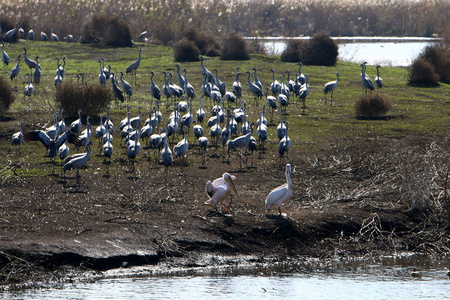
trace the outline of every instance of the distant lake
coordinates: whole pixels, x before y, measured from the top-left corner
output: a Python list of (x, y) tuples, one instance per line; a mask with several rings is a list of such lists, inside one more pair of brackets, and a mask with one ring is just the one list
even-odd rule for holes
[[(369, 65), (396, 66), (409, 66), (413, 61), (427, 45), (436, 41), (428, 38), (362, 38), (344, 39), (336, 39), (339, 45), (339, 53), (338, 60), (359, 63), (367, 61)], [(263, 40), (266, 50), (270, 54), (281, 54), (286, 46), (286, 39), (269, 39)]]

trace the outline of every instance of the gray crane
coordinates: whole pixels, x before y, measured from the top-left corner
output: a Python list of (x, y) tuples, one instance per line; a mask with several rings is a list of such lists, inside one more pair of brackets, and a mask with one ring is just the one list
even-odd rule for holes
[(124, 102), (125, 99), (124, 98), (123, 92), (117, 85), (116, 80), (115, 76), (116, 77), (114, 73), (111, 73), (110, 80), (112, 84), (112, 87), (114, 95), (116, 99), (122, 101), (120, 102)]
[(323, 91), (325, 95), (325, 104), (327, 104), (326, 94), (327, 95), (330, 91), (331, 95), (330, 106), (332, 106), (332, 102), (333, 94), (334, 90), (337, 88), (338, 84), (339, 77), (339, 73), (336, 73), (336, 79), (335, 81), (331, 81), (327, 83), (324, 85), (324, 89)]
[[(21, 56), (20, 54), (17, 56), (18, 62), (15, 67), (12, 68), (10, 74), (10, 79), (14, 82), (20, 72), (20, 60)], [(17, 86), (16, 84), (16, 88), (17, 90)]]
[(369, 89), (372, 91), (374, 90), (374, 86), (373, 83), (370, 78), (365, 72), (366, 70), (366, 66), (367, 62), (365, 62), (359, 66), (363, 67), (362, 68), (361, 77), (361, 81), (363, 88), (365, 94), (367, 94), (367, 90)]
[(72, 156), (68, 161), (67, 158), (63, 168), (64, 174), (64, 178), (65, 176), (65, 172), (68, 170), (72, 169), (76, 169), (76, 182), (78, 186), (80, 183), (80, 179), (79, 170), (84, 167), (89, 160), (90, 155), (91, 151), (90, 145), (93, 143), (91, 142), (87, 144), (86, 143), (85, 150), (86, 152), (78, 156)]
[(185, 78), (181, 73), (181, 66), (180, 64), (176, 64), (177, 70), (177, 80), (178, 84), (180, 87), (184, 87), (185, 82)]
[(37, 86), (37, 88), (39, 88), (41, 76), (42, 76), (41, 67), (39, 64), (38, 59), (40, 58), (37, 56), (35, 57), (36, 61), (36, 66), (34, 70), (33, 75), (34, 82)]
[(165, 166), (166, 172), (167, 172), (169, 166), (172, 164), (173, 160), (172, 152), (168, 146), (168, 136), (166, 131), (166, 136), (164, 139), (164, 148), (161, 152), (161, 156), (163, 165)]
[(59, 39), (57, 35), (53, 32), (53, 27), (51, 30), (51, 34), (50, 36), (52, 41), (57, 42), (59, 41)]
[(3, 38), (5, 42), (11, 42), (15, 36), (18, 28), (18, 23), (16, 23), (14, 28), (6, 32)]
[(207, 69), (204, 65), (204, 58), (202, 55), (201, 60), (201, 72), (204, 76), (206, 73), (206, 78), (208, 82), (215, 84), (215, 79), (213, 73)]
[(23, 122), (19, 122), (19, 126), (20, 130), (12, 135), (11, 141), (11, 145), (13, 146), (17, 146), (17, 151), (20, 157), (20, 147), (23, 142), (24, 138), (23, 129)]
[(126, 74), (131, 73), (132, 78), (134, 73), (135, 81), (135, 86), (136, 84), (136, 76), (137, 70), (140, 64), (141, 60), (141, 55), (142, 49), (139, 49), (139, 55), (138, 59), (130, 64), (126, 69)]
[(27, 55), (27, 50), (24, 46), (23, 51), (24, 49), (24, 61), (30, 69), (30, 73), (31, 71), (31, 70), (36, 68), (37, 64), (36, 62), (30, 59)]
[(42, 41), (48, 41), (48, 37), (46, 33), (43, 31), (41, 31), (40, 36)]
[(254, 78), (254, 84), (260, 88), (262, 91), (263, 89), (262, 84), (260, 80), (258, 79), (257, 74), (258, 69), (255, 67), (251, 69), (254, 70), (254, 74), (253, 72)]
[(248, 71), (246, 72), (248, 75), (248, 86), (252, 94), (254, 95), (255, 99), (255, 106), (258, 106), (258, 101), (263, 95), (263, 93), (261, 89), (254, 83), (250, 80), (251, 72), (252, 71)]
[(100, 63), (100, 72), (98, 78), (99, 82), (101, 85), (105, 85), (106, 84), (106, 80), (107, 80), (103, 70), (104, 68), (102, 61), (102, 60), (97, 61)]
[(380, 68), (382, 67), (378, 65), (376, 66), (377, 72), (377, 74), (375, 78), (375, 83), (380, 90), (384, 85), (383, 79), (380, 77), (379, 72), (379, 68)]
[(159, 87), (156, 84), (153, 79), (155, 74), (152, 70), (151, 73), (151, 81), (149, 89), (153, 100), (154, 99), (155, 99), (159, 101), (161, 98), (161, 91)]
[(32, 28), (29, 30), (28, 35), (28, 36), (30, 40), (34, 40), (34, 34), (35, 24), (32, 24)]
[(32, 96), (34, 91), (34, 88), (31, 82), (31, 74), (29, 74), (31, 73), (27, 74), (28, 78), (28, 84), (25, 86), (24, 91), (24, 95), (27, 96)]
[(219, 70), (217, 69), (215, 69), (216, 74), (215, 77), (215, 83), (217, 87), (218, 87), (220, 92), (223, 98), (225, 96), (226, 92), (226, 84), (219, 79), (218, 74)]
[(239, 80), (239, 75), (242, 73), (239, 73), (239, 67), (236, 67), (236, 75), (235, 80), (232, 85), (232, 91), (236, 96), (239, 100), (242, 96), (242, 88), (241, 84)]
[(279, 142), (279, 151), (280, 159), (286, 152), (288, 159), (289, 157), (289, 150), (291, 146), (291, 140), (288, 135), (288, 126), (289, 122), (286, 122), (285, 127), (286, 127), (284, 136)]
[(9, 55), (5, 52), (4, 48), (4, 44), (3, 42), (1, 43), (2, 49), (2, 59), (3, 63), (7, 66), (9, 64), (10, 60), (10, 59)]
[(191, 99), (195, 98), (195, 92), (194, 88), (188, 81), (187, 76), (188, 70), (184, 69), (183, 70), (185, 74), (184, 77), (184, 86), (183, 86), (185, 94)]
[(270, 88), (271, 86), (271, 91), (273, 95), (277, 95), (279, 93), (281, 86), (281, 85), (277, 79), (275, 77), (275, 70), (273, 69), (269, 70), (272, 72), (272, 82)]
[(266, 93), (265, 93), (267, 104), (271, 110), (271, 124), (273, 121), (273, 112), (277, 107), (277, 99), (273, 96), (268, 94), (269, 87), (266, 87)]

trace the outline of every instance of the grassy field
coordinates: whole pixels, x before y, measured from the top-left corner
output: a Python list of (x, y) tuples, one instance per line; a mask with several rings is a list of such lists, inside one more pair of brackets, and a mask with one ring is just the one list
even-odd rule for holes
[[(28, 98), (23, 95), (29, 69), (23, 62), (17, 84), (16, 100), (9, 111), (0, 117), (0, 171), (0, 229), (2, 233), (2, 249), (18, 249), (28, 259), (27, 253), (44, 253), (35, 260), (38, 266), (48, 258), (48, 253), (74, 253), (82, 255), (77, 261), (71, 256), (66, 260), (75, 266), (94, 261), (92, 257), (111, 257), (134, 253), (147, 253), (162, 261), (171, 255), (182, 256), (192, 252), (211, 252), (217, 254), (242, 253), (279, 255), (306, 255), (335, 258), (338, 248), (357, 256), (378, 253), (391, 254), (403, 251), (444, 254), (449, 252), (446, 186), (448, 174), (448, 137), (450, 86), (443, 84), (434, 88), (420, 88), (407, 85), (407, 68), (382, 67), (380, 74), (386, 84), (382, 91), (393, 100), (393, 109), (383, 118), (367, 120), (355, 118), (354, 103), (363, 93), (359, 78), (361, 70), (358, 64), (339, 61), (335, 67), (303, 66), (302, 71), (309, 77), (310, 93), (306, 102), (308, 108), (303, 112), (300, 104), (289, 104), (286, 115), (292, 144), (288, 157), (279, 158), (276, 126), (279, 122), (279, 111), (275, 112), (266, 147), (252, 157), (245, 155), (242, 171), (236, 153), (232, 153), (229, 164), (220, 147), (210, 147), (204, 159), (200, 154), (191, 129), (187, 159), (177, 158), (167, 171), (155, 162), (160, 156), (155, 150), (142, 149), (132, 172), (119, 132), (115, 131), (114, 152), (110, 165), (104, 163), (99, 151), (99, 143), (95, 138), (87, 168), (81, 170), (81, 186), (76, 185), (73, 170), (62, 177), (59, 158), (53, 166), (40, 142), (23, 143), (20, 156), (11, 146), (11, 135), (18, 130), (18, 122), (24, 122), (24, 132), (52, 125), (53, 114), (60, 109), (54, 104), (55, 88), (56, 58), (67, 57), (65, 81), (77, 81), (75, 76), (83, 71), (89, 85), (97, 84), (100, 58), (104, 58), (117, 74), (138, 58), (138, 49), (142, 48), (142, 61), (137, 73), (137, 85), (133, 85), (133, 96), (129, 102), (132, 116), (137, 116), (137, 106), (142, 106), (143, 119), (151, 107), (149, 89), (151, 71), (155, 72), (155, 81), (162, 89), (164, 71), (176, 72), (172, 48), (139, 43), (131, 48), (99, 48), (77, 44), (22, 41), (5, 47), (12, 60), (9, 66), (0, 66), (0, 75), (9, 78), (9, 72), (16, 63), (15, 57), (27, 46), (29, 57), (39, 56), (43, 75), (38, 94)], [(278, 77), (290, 69), (294, 75), (298, 70), (297, 64), (282, 63), (277, 56), (252, 55), (250, 61), (222, 61), (217, 58), (205, 58), (205, 65), (209, 70), (220, 69), (219, 77), (230, 87), (234, 79), (235, 68), (239, 66), (242, 73), (257, 66), (258, 76), (265, 87), (272, 81), (270, 69), (275, 69)], [(239, 196), (234, 200), (231, 215), (221, 213), (204, 204), (207, 196), (204, 190), (205, 182), (218, 177), (225, 172), (235, 173)], [(282, 206), (287, 218), (281, 218), (264, 209), (264, 200), (270, 190), (284, 182), (284, 165), (289, 161), (293, 166), (294, 195)], [(189, 71), (188, 78), (197, 91), (193, 112), (197, 111), (201, 80), (200, 62), (180, 64)], [(253, 96), (249, 93), (246, 76), (241, 76), (244, 93), (242, 101), (248, 103), (248, 119), (254, 123), (265, 99), (255, 106)], [(332, 107), (324, 101), (323, 84), (334, 79), (337, 71), (341, 74)], [(28, 277), (16, 271), (15, 263), (4, 261), (1, 272), (19, 282)], [(124, 104), (112, 101), (111, 119), (117, 125), (126, 115)], [(173, 107), (164, 100), (161, 106), (164, 123)], [(209, 118), (212, 102), (204, 99), (204, 106)], [(373, 79), (376, 66), (367, 66), (367, 72)], [(92, 116), (93, 130), (99, 123), (99, 116)], [(105, 241), (120, 241), (120, 249)], [(171, 143), (171, 147), (183, 137), (179, 134)], [(410, 213), (413, 206), (419, 204), (418, 213)], [(35, 272), (45, 274), (40, 266)], [(112, 262), (108, 268), (118, 267)], [(133, 82), (128, 74), (125, 80)], [(77, 151), (71, 145), (71, 154)]]
[[(354, 102), (363, 92), (359, 81), (360, 67), (355, 63), (339, 62), (333, 67), (304, 66), (302, 70), (309, 78), (310, 93), (307, 99), (307, 107), (304, 116), (299, 104), (288, 107), (290, 127), (297, 146), (306, 143), (350, 133), (358, 135), (365, 134), (384, 136), (402, 135), (410, 132), (416, 134), (443, 134), (447, 133), (449, 96), (450, 86), (443, 84), (436, 88), (420, 88), (407, 85), (407, 69), (387, 67), (381, 68), (381, 76), (386, 83), (382, 91), (392, 99), (394, 104), (393, 108), (383, 120), (359, 120), (355, 118)], [(76, 74), (85, 73), (88, 84), (98, 84), (99, 65), (98, 60), (103, 57), (116, 74), (124, 70), (133, 61), (137, 59), (138, 49), (142, 48), (142, 61), (137, 73), (137, 86), (133, 86), (133, 96), (130, 102), (133, 114), (137, 114), (137, 106), (142, 105), (144, 113), (151, 109), (149, 91), (150, 71), (155, 71), (155, 82), (162, 88), (163, 84), (163, 71), (171, 71), (175, 76), (176, 64), (173, 60), (172, 48), (143, 44), (138, 44), (131, 48), (98, 48), (77, 44), (34, 42), (24, 41), (17, 44), (6, 46), (6, 50), (11, 58), (10, 66), (1, 66), (0, 75), (8, 78), (10, 70), (17, 62), (16, 56), (23, 53), (22, 47), (27, 47), (29, 57), (39, 56), (43, 75), (42, 82), (39, 88), (40, 93), (31, 97), (24, 97), (22, 92), (27, 80), (28, 67), (22, 61), (20, 74), (16, 83), (18, 90), (15, 101), (8, 114), (16, 122), (21, 121), (20, 116), (29, 113), (26, 117), (25, 125), (31, 125), (27, 120), (42, 124), (50, 120), (54, 112), (58, 110), (54, 103), (55, 88), (53, 82), (56, 71), (56, 58), (67, 57), (65, 80), (76, 81)], [(265, 87), (271, 84), (271, 67), (276, 70), (277, 79), (289, 69), (294, 76), (298, 69), (298, 65), (280, 62), (278, 57), (253, 55), (250, 61), (222, 61), (217, 58), (206, 58), (205, 65), (210, 70), (219, 69), (219, 76), (230, 88), (234, 78), (235, 67), (240, 67), (241, 74), (254, 67), (258, 67), (258, 76)], [(340, 72), (339, 85), (334, 96), (334, 103), (332, 107), (324, 104), (323, 84), (335, 79), (335, 72)], [(199, 96), (201, 83), (200, 62), (182, 64), (182, 68), (189, 70), (188, 78)], [(244, 90), (243, 101), (248, 103), (250, 120), (256, 122), (257, 113), (262, 107), (254, 107), (254, 102), (247, 86), (247, 77), (244, 73), (240, 78)], [(124, 110), (117, 105), (113, 105), (113, 110), (119, 115), (125, 115)], [(375, 66), (368, 66), (367, 72), (372, 78), (376, 72)], [(198, 107), (198, 100), (194, 99), (194, 113)], [(274, 123), (278, 124), (278, 116), (276, 112)], [(124, 78), (131, 83), (130, 74)], [(266, 101), (262, 99), (260, 105)]]

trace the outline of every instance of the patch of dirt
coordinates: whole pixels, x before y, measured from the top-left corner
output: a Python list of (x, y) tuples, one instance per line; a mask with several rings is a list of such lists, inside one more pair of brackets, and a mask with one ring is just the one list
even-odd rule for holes
[[(179, 158), (167, 170), (156, 162), (153, 150), (143, 149), (133, 172), (122, 147), (117, 144), (112, 162), (108, 166), (98, 154), (98, 145), (93, 145), (93, 154), (87, 168), (81, 170), (81, 186), (75, 185), (75, 173), (71, 170), (62, 176), (58, 160), (53, 173), (48, 158), (43, 158), (44, 149), (40, 143), (25, 144), (20, 156), (8, 146), (9, 132), (3, 132), (1, 143), (3, 153), (8, 153), (2, 171), (0, 195), (0, 276), (3, 282), (19, 282), (41, 273), (58, 270), (66, 266), (83, 269), (102, 270), (133, 265), (158, 264), (168, 258), (186, 258), (193, 254), (206, 253), (216, 255), (251, 255), (255, 257), (292, 257), (304, 255), (321, 258), (340, 256), (359, 256), (407, 251), (442, 254), (450, 250), (448, 218), (448, 203), (443, 194), (447, 164), (446, 140), (426, 137), (401, 138), (346, 139), (330, 141), (307, 151), (290, 150), (289, 157), (280, 159), (276, 150), (276, 142), (266, 143), (268, 149), (244, 156), (245, 161), (241, 171), (236, 153), (232, 153), (230, 163), (220, 147), (210, 147), (205, 157), (201, 157), (196, 144), (184, 160)], [(205, 182), (221, 176), (225, 171), (237, 176), (235, 182), (239, 195), (227, 204), (230, 209), (214, 208), (203, 203), (208, 199), (205, 189)], [(284, 167), (287, 162), (292, 163), (294, 194), (281, 209), (285, 215), (279, 216), (276, 210), (264, 211), (264, 201), (269, 191), (285, 182)], [(28, 170), (43, 169), (46, 175), (26, 176)]]

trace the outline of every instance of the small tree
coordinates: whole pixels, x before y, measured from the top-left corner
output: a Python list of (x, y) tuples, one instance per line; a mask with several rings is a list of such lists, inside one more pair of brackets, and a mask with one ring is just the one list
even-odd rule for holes
[(0, 114), (2, 114), (9, 110), (11, 104), (14, 102), (15, 98), (13, 91), (13, 89), (10, 84), (8, 79), (7, 81), (3, 76), (0, 76)]
[(245, 40), (236, 32), (232, 32), (224, 39), (222, 47), (221, 60), (247, 60), (250, 58), (248, 52)]
[(182, 38), (181, 40), (177, 42), (174, 46), (174, 57), (175, 61), (180, 62), (194, 61), (198, 61), (199, 59), (200, 52), (198, 48), (194, 43), (194, 42), (189, 40), (185, 38)]
[(439, 81), (446, 82), (450, 81), (450, 50), (445, 48), (443, 45), (436, 44), (434, 45), (430, 45), (426, 47), (421, 53), (419, 57), (430, 63), (434, 68), (435, 71), (439, 77)]

